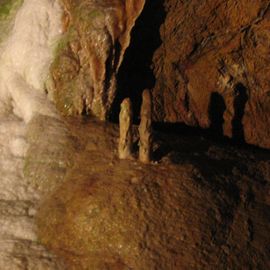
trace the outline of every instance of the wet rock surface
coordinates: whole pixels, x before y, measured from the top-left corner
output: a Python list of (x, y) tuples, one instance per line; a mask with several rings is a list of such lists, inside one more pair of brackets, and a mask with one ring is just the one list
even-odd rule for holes
[[(0, 270), (56, 270), (65, 269), (63, 263), (54, 255), (49, 252), (39, 241), (36, 234), (37, 230), (35, 219), (40, 198), (41, 192), (29, 183), (29, 179), (23, 173), (25, 164), (26, 150), (28, 146), (25, 124), (19, 118), (12, 116), (8, 118), (1, 118), (0, 129), (0, 168), (1, 172), (0, 191)], [(39, 157), (35, 156), (36, 162), (40, 161)]]
[(27, 128), (26, 134), (29, 146), (25, 155), (23, 171), (24, 175), (28, 182), (29, 188), (31, 188), (38, 192), (39, 196), (45, 196), (55, 190), (57, 186), (62, 183), (68, 168), (72, 167), (74, 160), (74, 153), (79, 146), (76, 139), (73, 137), (63, 121), (55, 118), (41, 115), (36, 115), (28, 125)]
[[(31, 171), (31, 176), (41, 171), (36, 168), (41, 166), (44, 156), (39, 155), (46, 152), (46, 162), (53, 160), (52, 153), (57, 152), (57, 146), (49, 147), (48, 142), (53, 132), (49, 121), (42, 127), (42, 131), (35, 137), (33, 133), (41, 127), (42, 121), (46, 114), (55, 116), (47, 118), (60, 125), (59, 118), (52, 104), (49, 104), (43, 89), (43, 79), (46, 75), (46, 68), (50, 63), (52, 40), (56, 43), (57, 37), (61, 32), (61, 9), (57, 1), (33, 0), (0, 0), (0, 111), (0, 270), (56, 270), (65, 269), (61, 260), (47, 250), (39, 241), (36, 234), (37, 230), (35, 218), (42, 191), (38, 187), (42, 186), (42, 181), (37, 185), (31, 184), (31, 179), (26, 176), (27, 172), (25, 161), (28, 157), (28, 147), (33, 156), (29, 160), (28, 167)], [(59, 142), (60, 132), (53, 134), (54, 142)], [(60, 154), (56, 154), (55, 160), (61, 163)], [(39, 140), (43, 139), (42, 143), (37, 144), (33, 147), (33, 143)], [(28, 126), (31, 130), (31, 136), (27, 131)], [(48, 176), (45, 169), (41, 174)], [(31, 121), (33, 117), (39, 121)], [(46, 151), (44, 151), (44, 144), (46, 144)], [(61, 145), (66, 148), (66, 144)]]
[(210, 3), (198, 0), (186, 1), (169, 0), (111, 1), (77, 0), (68, 1), (62, 0), (65, 10), (63, 21), (65, 35), (55, 52), (56, 57), (51, 69), (51, 77), (47, 82), (47, 90), (51, 99), (54, 100), (59, 110), (67, 115), (82, 114), (92, 114), (104, 120), (112, 113), (112, 117), (117, 118), (121, 101), (128, 96), (134, 104), (134, 116), (138, 118), (141, 101), (141, 93), (146, 87), (153, 90), (155, 121), (179, 122), (204, 128), (211, 128), (226, 136), (265, 148), (269, 148), (269, 86), (269, 51), (267, 30), (269, 26), (269, 0), (243, 1), (233, 1), (215, 0)]
[(116, 92), (116, 75), (123, 58), (124, 53), (130, 42), (130, 33), (144, 5), (145, 0), (133, 0), (123, 1), (119, 0), (109, 1), (81, 0), (71, 0), (73, 1), (62, 0), (65, 11), (63, 19), (63, 25), (66, 32), (56, 51), (56, 58), (51, 68), (51, 77), (47, 84), (47, 90), (50, 96), (55, 102), (58, 109), (66, 115), (83, 114), (87, 113), (92, 114), (102, 119), (106, 119), (111, 108)]
[(165, 21), (160, 29), (162, 44), (155, 54), (154, 59), (154, 71), (157, 81), (153, 92), (155, 100), (155, 112), (156, 120), (172, 122), (183, 122), (189, 125), (198, 126), (205, 128), (214, 126), (227, 136), (232, 137), (239, 141), (244, 140), (249, 143), (268, 148), (270, 147), (269, 124), (269, 44), (269, 1), (265, 0), (248, 1), (244, 0), (231, 1), (215, 0), (210, 2), (195, 0), (190, 1), (164, 0), (164, 7), (166, 14)]
[(118, 160), (117, 142), (119, 131), (116, 125), (100, 123), (95, 120), (71, 119), (69, 123), (73, 136), (77, 136), (81, 144), (81, 148), (75, 155), (74, 167), (68, 171), (65, 182), (44, 200), (38, 214), (39, 235), (41, 242), (66, 261), (69, 269), (235, 269), (266, 269), (270, 267), (269, 255), (270, 234), (269, 211), (270, 173), (269, 152), (251, 148), (238, 148), (213, 142), (193, 131), (179, 130), (179, 134), (170, 134), (170, 129), (166, 127), (166, 134), (155, 131), (155, 155), (156, 163), (145, 165), (135, 160)]
[[(0, 192), (0, 269), (98, 269), (264, 269), (270, 269), (270, 210), (270, 152), (244, 146), (240, 148), (229, 144), (214, 143), (195, 130), (189, 132), (180, 128), (178, 134), (171, 134), (165, 125), (166, 134), (158, 132), (154, 134), (154, 163), (142, 164), (135, 160), (118, 160), (117, 144), (119, 131), (117, 126), (83, 118), (69, 119), (64, 123), (54, 110), (51, 116), (33, 115), (31, 110), (28, 126), (12, 113), (0, 120), (0, 167), (1, 171)], [(269, 1), (230, 1), (216, 0), (209, 2), (195, 0), (189, 1), (165, 0), (164, 23), (161, 29), (161, 45), (154, 57), (154, 71), (157, 81), (153, 91), (155, 119), (159, 121), (178, 122), (210, 128), (214, 134), (232, 136), (237, 143), (244, 141), (264, 147), (269, 147), (268, 110), (268, 76), (269, 48), (268, 44), (269, 12)], [(128, 1), (62, 0), (65, 11), (62, 22), (66, 34), (55, 52), (55, 60), (51, 67), (51, 75), (46, 84), (47, 94), (64, 114), (92, 114), (106, 120), (116, 93), (116, 75), (130, 40), (130, 32), (144, 5), (144, 1)], [(26, 110), (32, 96), (27, 88), (26, 95), (21, 95), (15, 102), (22, 109)], [(154, 80), (146, 67), (146, 77), (142, 76), (139, 83), (141, 90), (146, 86), (152, 89)], [(45, 96), (34, 103), (34, 112), (40, 110), (47, 101)], [(148, 18), (160, 26), (163, 15)], [(0, 4), (14, 3), (16, 9), (21, 1), (0, 1)], [(135, 150), (138, 142), (138, 129), (134, 128)], [(159, 12), (163, 5), (163, 1), (156, 0), (156, 7)], [(9, 88), (19, 94), (23, 92), (12, 84)], [(149, 64), (149, 51), (146, 60), (142, 57), (139, 61)], [(160, 42), (155, 34), (153, 49)], [(57, 254), (52, 255), (42, 244)], [(46, 11), (42, 21), (48, 22)], [(132, 84), (137, 80), (136, 73), (132, 78)], [(138, 112), (139, 97), (135, 103)], [(22, 44), (11, 41), (10, 45)], [(0, 8), (0, 23), (3, 18)], [(124, 72), (118, 79), (126, 77)], [(149, 12), (153, 6), (147, 5)]]

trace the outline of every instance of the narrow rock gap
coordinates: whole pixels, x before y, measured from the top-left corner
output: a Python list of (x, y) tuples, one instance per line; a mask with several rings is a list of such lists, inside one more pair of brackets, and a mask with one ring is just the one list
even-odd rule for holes
[(209, 107), (208, 111), (210, 122), (210, 131), (215, 135), (222, 138), (223, 134), (224, 114), (224, 113), (226, 109), (226, 105), (223, 97), (217, 92), (213, 92), (211, 95)]
[(234, 105), (234, 117), (232, 121), (232, 135), (234, 140), (239, 143), (244, 143), (245, 141), (244, 130), (243, 123), (242, 123), (245, 112), (245, 107), (248, 100), (248, 96), (246, 87), (242, 84), (238, 83), (235, 88), (234, 93), (235, 97), (233, 107)]
[(120, 104), (125, 97), (130, 97), (133, 104), (134, 114), (134, 119), (135, 123), (138, 121), (141, 102), (141, 95), (143, 90), (147, 88), (152, 89), (155, 83), (155, 78), (151, 68), (153, 55), (157, 48), (161, 45), (160, 28), (165, 19), (164, 0), (147, 0), (145, 6), (132, 31), (131, 36), (131, 43), (125, 54), (124, 59), (119, 71), (117, 80), (118, 84), (117, 94), (112, 109), (110, 120), (114, 122), (118, 122), (118, 117), (120, 108)]

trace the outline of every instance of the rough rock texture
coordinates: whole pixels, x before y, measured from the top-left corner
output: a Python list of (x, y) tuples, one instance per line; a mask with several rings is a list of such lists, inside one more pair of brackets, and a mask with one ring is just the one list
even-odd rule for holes
[(142, 101), (140, 117), (141, 117), (140, 122), (139, 129), (138, 127), (140, 139), (139, 140), (139, 160), (144, 163), (150, 163), (152, 158), (153, 150), (153, 140), (152, 119), (152, 97), (150, 92), (151, 91), (147, 89), (143, 91), (142, 97)]
[(145, 0), (129, 0), (125, 1), (119, 0), (108, 1), (84, 0), (62, 0), (65, 10), (65, 14), (63, 18), (63, 23), (66, 33), (56, 52), (56, 58), (51, 68), (51, 78), (47, 83), (47, 89), (51, 97), (60, 111), (66, 114), (80, 114), (87, 113), (92, 114), (102, 119), (106, 119), (114, 98), (116, 89), (116, 73), (122, 61), (123, 55), (130, 41), (130, 32), (144, 5)]
[(126, 99), (125, 98), (121, 104), (121, 110), (119, 116), (119, 136), (118, 151), (118, 155), (120, 159), (127, 159), (132, 158), (133, 144), (133, 130), (132, 126), (133, 114), (132, 105), (130, 99)]
[(155, 120), (174, 122), (183, 122), (189, 125), (198, 125), (204, 128), (211, 127), (222, 132), (226, 135), (258, 146), (270, 148), (270, 110), (270, 100), (269, 96), (270, 82), (269, 78), (270, 74), (270, 36), (269, 32), (270, 22), (269, 0), (215, 0), (209, 1), (193, 0), (189, 1), (165, 0), (166, 19), (161, 29), (162, 44), (156, 53), (154, 59), (155, 73), (157, 80), (153, 93), (155, 100)]
[[(50, 253), (42, 246), (37, 238), (36, 231), (37, 231), (35, 219), (40, 198), (40, 190), (29, 184), (29, 178), (24, 176), (23, 171), (25, 156), (25, 151), (28, 145), (25, 140), (26, 136), (25, 131), (25, 124), (17, 117), (1, 118), (0, 125), (0, 169), (1, 173), (0, 180), (0, 270), (55, 270), (66, 269), (63, 264), (56, 256)], [(40, 162), (42, 158), (35, 155), (35, 159), (36, 163)], [(35, 151), (40, 153), (41, 149)], [(47, 153), (51, 152), (47, 150)]]
[(62, 182), (65, 176), (67, 169), (73, 166), (74, 153), (79, 146), (64, 124), (60, 119), (56, 119), (52, 117), (37, 115), (31, 121), (27, 127), (27, 137), (29, 145), (24, 162), (24, 175), (28, 182), (29, 187), (34, 189), (39, 195), (46, 195), (56, 189)]
[[(63, 177), (65, 166), (63, 161), (68, 159), (68, 151), (65, 136), (59, 132), (63, 126), (58, 116), (47, 102), (42, 86), (42, 78), (46, 76), (46, 65), (50, 63), (50, 51), (51, 40), (57, 36), (61, 27), (61, 10), (56, 1), (34, 0), (0, 0), (0, 104), (0, 235), (0, 270), (55, 270), (66, 269), (61, 260), (47, 250), (37, 239), (35, 218), (41, 195), (40, 186), (44, 185), (44, 174), (52, 180), (52, 172), (60, 172)], [(51, 121), (44, 121), (45, 116), (37, 116), (38, 112), (57, 116), (56, 118), (48, 117)], [(34, 183), (30, 183), (38, 173), (41, 177)], [(65, 148), (62, 157), (60, 153), (61, 147)], [(49, 165), (46, 169), (41, 171), (45, 166), (45, 164)], [(50, 188), (52, 188), (52, 181), (50, 181)], [(57, 127), (57, 133), (53, 127)], [(24, 165), (27, 159), (27, 166)], [(50, 147), (52, 141), (54, 145)]]
[(69, 125), (81, 142), (82, 148), (76, 155), (75, 166), (70, 170), (64, 183), (44, 201), (38, 215), (39, 235), (42, 242), (66, 260), (69, 270), (87, 269), (104, 270), (126, 270), (130, 269), (139, 270), (224, 269), (269, 269), (270, 217), (269, 207), (270, 177), (269, 153), (261, 151), (239, 150), (228, 145), (222, 146), (209, 141), (193, 132), (180, 131), (182, 136), (169, 134), (156, 134), (155, 158), (160, 160), (159, 165), (145, 165), (135, 161), (117, 159), (117, 142), (119, 131), (117, 126), (92, 121), (79, 121), (75, 118)]

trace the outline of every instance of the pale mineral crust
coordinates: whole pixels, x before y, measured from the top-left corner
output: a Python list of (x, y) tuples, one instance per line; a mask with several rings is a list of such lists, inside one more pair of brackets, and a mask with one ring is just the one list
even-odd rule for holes
[(270, 36), (269, 32), (270, 22), (269, 0), (217, 0), (209, 1), (193, 0), (189, 1), (165, 0), (166, 19), (160, 30), (162, 40), (162, 44), (155, 54), (154, 58), (155, 74), (157, 81), (153, 91), (155, 112), (155, 119), (160, 121), (177, 122), (183, 122), (189, 125), (209, 128), (215, 121), (217, 129), (223, 130), (223, 134), (248, 143), (268, 148), (270, 147), (270, 113), (269, 109), (270, 101), (270, 77)]
[(57, 108), (63, 113), (68, 115), (81, 114), (85, 113), (94, 115), (101, 119), (106, 119), (115, 96), (116, 86), (116, 74), (123, 58), (123, 55), (130, 42), (130, 33), (144, 5), (144, 0), (129, 0), (125, 1), (117, 0), (110, 1), (80, 0), (62, 0), (65, 11), (63, 17), (63, 27), (66, 32), (56, 51), (56, 57), (54, 62), (51, 67), (51, 76), (46, 85), (50, 98), (55, 101)]

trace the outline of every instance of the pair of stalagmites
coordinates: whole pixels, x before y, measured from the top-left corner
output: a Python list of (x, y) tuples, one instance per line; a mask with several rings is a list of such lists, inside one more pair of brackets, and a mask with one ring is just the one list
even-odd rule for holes
[[(150, 91), (146, 89), (143, 93), (142, 98), (142, 103), (140, 115), (141, 119), (139, 127), (139, 135), (140, 139), (139, 146), (139, 160), (144, 163), (148, 163), (151, 162), (153, 140), (152, 135), (152, 100)], [(130, 99), (126, 98), (121, 104), (121, 108), (119, 118), (120, 134), (118, 151), (120, 159), (133, 159), (133, 137), (132, 122), (133, 116), (132, 105)]]

